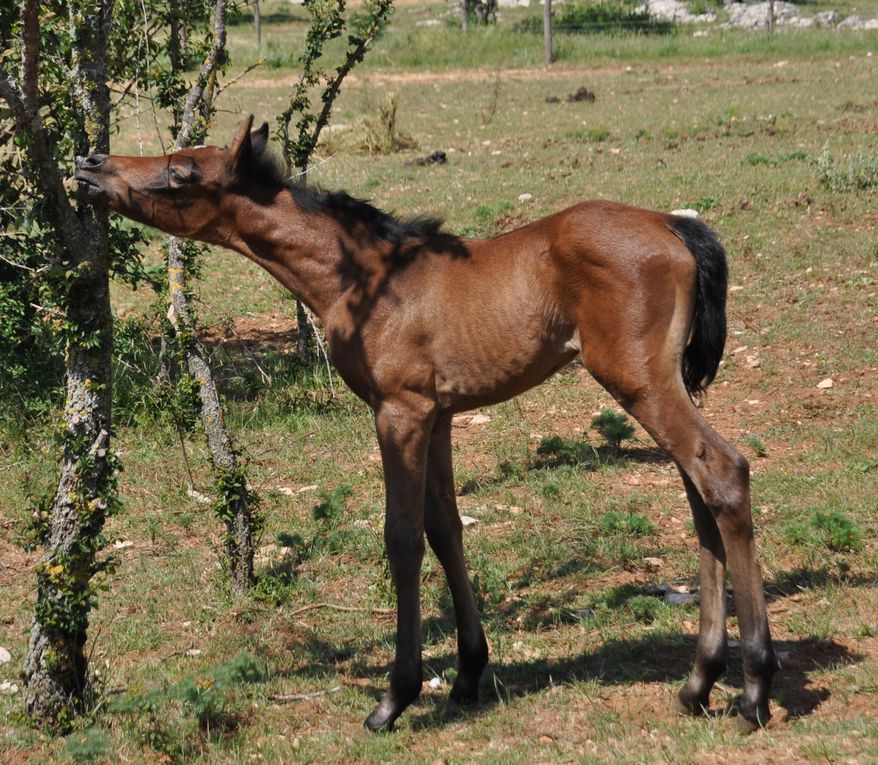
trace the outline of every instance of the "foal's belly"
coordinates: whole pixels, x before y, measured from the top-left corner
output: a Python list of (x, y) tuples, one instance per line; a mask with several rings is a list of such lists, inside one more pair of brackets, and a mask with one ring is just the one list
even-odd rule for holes
[(499, 343), (495, 345), (485, 344), (475, 348), (467, 344), (462, 344), (448, 353), (438, 354), (435, 371), (436, 393), (441, 410), (454, 413), (505, 401), (539, 384), (569, 363), (578, 354), (578, 339), (568, 332), (559, 336), (545, 338), (543, 342), (517, 345), (514, 349)]

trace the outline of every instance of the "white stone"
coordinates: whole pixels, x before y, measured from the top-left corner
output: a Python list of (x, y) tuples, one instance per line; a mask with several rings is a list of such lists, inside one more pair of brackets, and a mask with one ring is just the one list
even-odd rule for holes
[(828, 389), (833, 387), (834, 383), (833, 378), (826, 378), (818, 383), (816, 386), (819, 389)]
[(681, 209), (677, 209), (670, 212), (671, 215), (675, 215), (680, 217), (695, 218), (699, 217), (698, 211), (690, 208), (685, 208)]
[(5, 664), (11, 661), (11, 655), (9, 651), (4, 647), (0, 647), (0, 664)]
[(429, 685), (431, 689), (438, 689), (441, 685), (441, 679), (438, 677), (434, 677), (429, 681)]
[(476, 518), (466, 515), (461, 515), (460, 518), (461, 523), (464, 527), (468, 527), (476, 524), (479, 522)]
[(17, 685), (9, 681), (0, 682), (0, 695), (13, 695), (17, 693), (19, 689)]
[(520, 202), (524, 202), (528, 201), (532, 199), (532, 194), (528, 193), (523, 193), (519, 195), (518, 200)]

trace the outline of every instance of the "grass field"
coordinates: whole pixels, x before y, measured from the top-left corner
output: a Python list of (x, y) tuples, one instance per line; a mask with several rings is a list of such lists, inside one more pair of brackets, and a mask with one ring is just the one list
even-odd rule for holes
[[(234, 427), (266, 514), (258, 587), (245, 602), (230, 599), (220, 563), (221, 530), (208, 508), (186, 494), (190, 479), (174, 425), (134, 388), (116, 416), (125, 510), (107, 526), (119, 562), (92, 617), (92, 666), (100, 672), (98, 713), (75, 734), (55, 741), (21, 723), (20, 695), (0, 695), (0, 762), (83, 763), (485, 762), (878, 763), (878, 209), (878, 33), (788, 32), (774, 36), (718, 32), (705, 38), (593, 37), (560, 40), (561, 61), (542, 69), (540, 40), (499, 29), (473, 31), (464, 42), (454, 28), (413, 26), (444, 11), (405, 4), (369, 61), (349, 79), (335, 113), (336, 125), (358, 125), (390, 91), (398, 96), (398, 127), (414, 144), (401, 152), (375, 156), (352, 150), (349, 131), (336, 128), (322, 148), (314, 180), (368, 198), (389, 211), (442, 215), (453, 233), (491, 236), (586, 198), (609, 198), (663, 210), (694, 206), (720, 234), (729, 252), (731, 277), (727, 355), (704, 409), (715, 427), (751, 459), (754, 509), (771, 624), (783, 667), (774, 684), (771, 724), (751, 736), (740, 735), (726, 709), (741, 687), (740, 655), (733, 641), (731, 670), (713, 694), (713, 716), (699, 720), (675, 716), (669, 704), (692, 663), (698, 619), (696, 604), (666, 602), (662, 588), (695, 589), (698, 547), (679, 476), (643, 431), (612, 449), (591, 425), (593, 415), (615, 403), (575, 364), (526, 396), (456, 421), (455, 450), (460, 509), (478, 521), (465, 529), (465, 543), (492, 653), (478, 708), (461, 712), (445, 705), (455, 665), (454, 615), (438, 563), (428, 552), (422, 574), (426, 681), (433, 680), (391, 735), (368, 735), (361, 723), (384, 687), (393, 653), (394, 605), (381, 544), (383, 481), (369, 413), (335, 378), (296, 365), (293, 303), (266, 275), (233, 253), (214, 251), (205, 260), (198, 290), (201, 315)], [(37, 562), (14, 541), (30, 496), (52, 488), (57, 448), (47, 423), (10, 426), (0, 436), (0, 644), (13, 654), (0, 677), (15, 683), (26, 648)], [(274, 122), (296, 74), (293, 54), (304, 24), (288, 17), (266, 27), (266, 50), (277, 58), (225, 93), (213, 137), (223, 144), (246, 112)], [(141, 316), (154, 331), (150, 294), (116, 287), (115, 310), (127, 323)], [(184, 439), (195, 490), (210, 492), (209, 462), (198, 431)], [(233, 71), (256, 59), (248, 26), (232, 30)], [(152, 370), (152, 352), (142, 350), (119, 365), (122, 389), (135, 367)], [(127, 114), (114, 151), (138, 151), (134, 119)], [(445, 150), (447, 165), (415, 166), (413, 158)], [(581, 85), (597, 94), (594, 103), (564, 101)], [(140, 137), (147, 153), (159, 145), (145, 129)]]

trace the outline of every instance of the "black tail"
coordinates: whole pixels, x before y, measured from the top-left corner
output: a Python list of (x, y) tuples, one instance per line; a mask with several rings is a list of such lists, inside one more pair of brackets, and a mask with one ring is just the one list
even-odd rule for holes
[(697, 395), (704, 391), (714, 379), (723, 355), (727, 332), (726, 317), (726, 305), (728, 276), (725, 251), (712, 231), (700, 221), (690, 218), (671, 216), (669, 226), (680, 238), (693, 255), (697, 267), (694, 311), (690, 338), (684, 352), (682, 373), (685, 385), (690, 394)]

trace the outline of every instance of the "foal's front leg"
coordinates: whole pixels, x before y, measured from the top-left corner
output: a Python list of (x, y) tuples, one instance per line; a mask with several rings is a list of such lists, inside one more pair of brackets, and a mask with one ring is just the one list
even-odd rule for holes
[(364, 723), (371, 731), (390, 730), (398, 717), (419, 695), (422, 683), (420, 620), (420, 573), (424, 550), (424, 509), (426, 457), (433, 421), (432, 410), (424, 401), (385, 402), (376, 413), (376, 427), (384, 470), (386, 494), (385, 541), (391, 573), (397, 596), (397, 632), (395, 661), (390, 678), (390, 687)]

